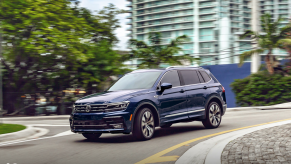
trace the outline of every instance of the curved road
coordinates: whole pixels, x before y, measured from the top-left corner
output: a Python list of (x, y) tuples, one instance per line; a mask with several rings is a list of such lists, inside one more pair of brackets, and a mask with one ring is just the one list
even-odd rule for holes
[[(32, 124), (43, 124), (35, 126), (39, 127), (49, 129), (49, 133), (36, 140), (4, 145), (0, 145), (0, 162), (6, 164), (66, 164), (125, 164), (150, 162), (164, 164), (169, 163), (173, 163), (186, 151), (194, 145), (208, 138), (198, 138), (205, 136), (238, 128), (291, 118), (291, 110), (286, 109), (282, 110), (258, 110), (236, 111), (226, 112), (222, 119), (220, 127), (216, 129), (205, 129), (201, 122), (194, 122), (174, 124), (172, 127), (165, 129), (156, 128), (155, 136), (152, 140), (146, 141), (135, 141), (132, 135), (116, 134), (103, 134), (98, 142), (90, 142), (85, 139), (79, 134), (69, 134), (68, 120), (46, 120), (24, 121), (13, 121), (13, 123)], [(189, 140), (195, 141), (181, 146), (177, 146), (170, 149), (167, 149), (171, 147)], [(70, 135), (54, 137), (50, 137), (61, 133)]]

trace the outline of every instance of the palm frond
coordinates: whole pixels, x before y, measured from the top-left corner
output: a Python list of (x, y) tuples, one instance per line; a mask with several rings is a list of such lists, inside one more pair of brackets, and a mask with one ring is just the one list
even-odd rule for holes
[(291, 47), (291, 39), (282, 39), (278, 41), (278, 44), (283, 46), (282, 47), (282, 48), (287, 47)]
[(242, 66), (246, 58), (252, 56), (254, 54), (259, 53), (257, 54), (263, 53), (265, 49), (255, 49), (253, 50), (252, 50), (244, 52), (241, 54), (240, 54), (239, 58), (240, 56), (239, 67), (241, 67)]
[(144, 41), (140, 41), (135, 39), (131, 39), (129, 40), (130, 46), (134, 46), (133, 47), (138, 49), (141, 48), (145, 48), (149, 47)]
[(257, 38), (258, 36), (259, 35), (255, 32), (251, 30), (246, 30), (244, 34), (240, 36), (240, 39), (243, 39), (247, 37)]

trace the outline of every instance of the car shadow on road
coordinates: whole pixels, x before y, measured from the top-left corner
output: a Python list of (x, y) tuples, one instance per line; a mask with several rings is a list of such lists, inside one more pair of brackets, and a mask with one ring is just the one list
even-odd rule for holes
[[(156, 128), (156, 130), (153, 139), (157, 138), (164, 137), (181, 134), (189, 133), (197, 131), (197, 132), (201, 130), (205, 130), (205, 128), (203, 126), (195, 125), (188, 126), (190, 125), (186, 126), (175, 126), (168, 128)], [(90, 142), (95, 143), (93, 142), (100, 143), (120, 143), (137, 142), (141, 142), (141, 141), (134, 139), (136, 138), (132, 135), (120, 134), (110, 134), (112, 135), (101, 136), (98, 140), (94, 141), (90, 141), (86, 139), (82, 140), (78, 140), (74, 142)]]

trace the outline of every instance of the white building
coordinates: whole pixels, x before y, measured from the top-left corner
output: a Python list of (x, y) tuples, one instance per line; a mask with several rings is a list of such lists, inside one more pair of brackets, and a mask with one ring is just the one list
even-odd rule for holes
[[(131, 15), (127, 18), (130, 19), (128, 31), (132, 32), (127, 36), (147, 42), (148, 33), (153, 31), (162, 33), (163, 44), (167, 44), (171, 39), (185, 34), (189, 36), (191, 40), (188, 42), (183, 44), (182, 47), (185, 53), (193, 54), (191, 56), (201, 58), (201, 65), (210, 64), (221, 64), (238, 63), (238, 57), (230, 57), (244, 50), (247, 50), (252, 48), (249, 40), (239, 40), (235, 34), (244, 32), (246, 30), (250, 29), (254, 30), (253, 24), (254, 25), (259, 28), (259, 15), (268, 12), (273, 14), (275, 20), (280, 16), (291, 18), (291, 0), (219, 0), (127, 0), (130, 2), (127, 6), (131, 8)], [(255, 12), (251, 9), (255, 8)]]

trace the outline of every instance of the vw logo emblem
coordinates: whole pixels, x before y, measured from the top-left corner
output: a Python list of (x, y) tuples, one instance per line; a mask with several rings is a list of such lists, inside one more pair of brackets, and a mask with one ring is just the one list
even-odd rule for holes
[(91, 111), (91, 107), (92, 106), (88, 105), (86, 107), (86, 112), (90, 112)]

